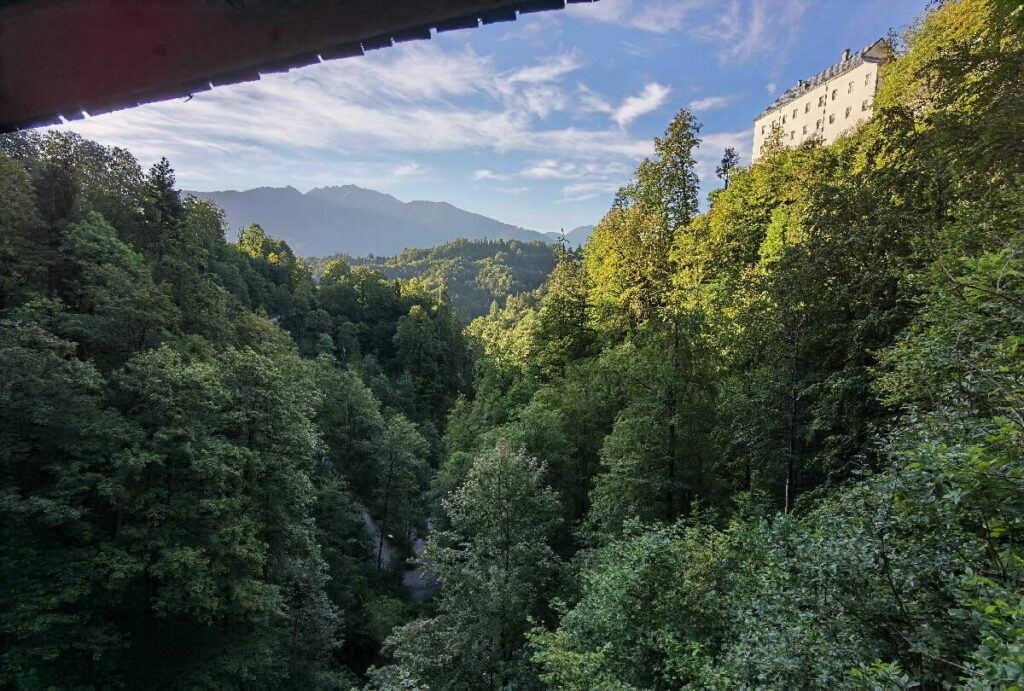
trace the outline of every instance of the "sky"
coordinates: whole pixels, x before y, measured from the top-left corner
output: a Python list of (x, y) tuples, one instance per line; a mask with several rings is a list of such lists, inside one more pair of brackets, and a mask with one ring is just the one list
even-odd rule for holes
[(180, 188), (198, 191), (292, 186), (304, 192), (320, 186), (354, 184), (386, 192), (406, 201), (417, 199), (440, 201), (538, 231), (555, 231), (598, 222), (621, 187), (680, 108), (690, 108), (702, 123), (698, 170), (704, 194), (719, 184), (713, 172), (726, 147), (735, 147), (743, 164), (749, 163), (753, 118), (788, 87), (836, 62), (844, 48), (857, 50), (906, 25), (923, 10), (928, 0), (602, 0), (519, 17), (516, 21), (451, 32), (346, 59), (330, 61), (178, 99), (92, 117), (60, 126), (102, 143), (128, 148), (146, 167), (165, 155), (175, 169)]

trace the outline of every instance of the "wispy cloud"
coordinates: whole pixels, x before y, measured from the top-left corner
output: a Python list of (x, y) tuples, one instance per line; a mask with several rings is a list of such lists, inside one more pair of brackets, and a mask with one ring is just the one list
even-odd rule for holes
[(392, 172), (392, 175), (396, 178), (400, 178), (413, 176), (421, 174), (425, 172), (424, 168), (417, 162), (414, 161), (397, 166)]
[[(405, 177), (422, 172), (418, 165), (409, 163), (417, 152), (489, 151), (499, 153), (522, 152), (580, 160), (636, 159), (650, 152), (650, 141), (632, 138), (619, 127), (545, 126), (545, 119), (553, 112), (569, 109), (576, 101), (575, 89), (566, 90), (562, 83), (583, 63), (577, 54), (563, 51), (539, 60), (537, 64), (509, 71), (499, 69), (491, 56), (481, 55), (468, 46), (448, 51), (435, 44), (410, 44), (355, 60), (334, 61), (200, 94), (188, 102), (168, 101), (79, 121), (63, 126), (104, 143), (124, 145), (145, 161), (165, 155), (178, 165), (181, 183), (191, 184), (187, 166), (190, 162), (221, 179), (235, 177), (253, 184), (282, 183), (282, 162), (287, 160), (291, 183), (300, 186), (315, 175), (324, 159), (390, 161), (388, 173), (375, 172), (374, 179)], [(632, 105), (616, 121), (623, 124), (650, 108), (649, 99)], [(214, 163), (209, 153), (218, 152)]]
[(793, 43), (802, 25), (803, 15), (812, 4), (812, 0), (732, 0), (723, 5), (717, 16), (710, 22), (695, 26), (692, 33), (696, 38), (715, 43), (719, 48), (719, 57), (727, 62), (745, 62), (760, 56), (785, 54)]
[(740, 165), (749, 165), (753, 133), (753, 129), (749, 128), (741, 131), (712, 133), (701, 136), (701, 142), (695, 156), (697, 162), (696, 171), (703, 184), (703, 189), (710, 189), (716, 186), (717, 182), (715, 171), (721, 160), (726, 148), (733, 148), (740, 154)]
[(652, 112), (662, 106), (671, 91), (669, 87), (652, 81), (645, 86), (639, 95), (627, 97), (619, 107), (612, 113), (612, 118), (620, 127), (624, 127), (641, 115)]
[(736, 100), (737, 96), (709, 96), (691, 101), (688, 105), (689, 109), (694, 113), (707, 111), (729, 107)]
[[(603, 196), (610, 197), (632, 176), (632, 170), (623, 166), (610, 171), (603, 171), (593, 167), (582, 169), (552, 161), (539, 161), (534, 167), (523, 172), (527, 174), (532, 173), (534, 177), (573, 179), (578, 180), (562, 186), (562, 197), (558, 200), (560, 204), (588, 201)], [(715, 169), (719, 164), (726, 148), (733, 148), (741, 155), (740, 165), (748, 165), (753, 130), (747, 129), (741, 131), (709, 133), (701, 136), (701, 142), (695, 153), (696, 165), (695, 171), (702, 182), (702, 189), (709, 190), (721, 185), (715, 174)]]
[[(760, 109), (761, 83), (789, 81), (782, 68), (813, 0), (603, 0), (529, 18), (531, 23), (452, 35), (373, 52), (357, 59), (333, 61), (195, 95), (190, 102), (177, 99), (63, 125), (103, 143), (129, 147), (145, 164), (168, 155), (184, 188), (200, 189), (290, 184), (299, 188), (351, 182), (389, 191), (438, 198), (531, 227), (555, 227), (564, 220), (592, 222), (642, 158), (654, 153), (650, 136), (661, 132), (672, 111), (685, 104), (710, 126), (695, 157), (706, 189), (717, 183), (713, 170), (729, 145), (749, 161), (751, 131), (720, 131), (738, 121), (725, 108)], [(715, 69), (688, 63), (695, 51), (721, 63)], [(759, 72), (754, 83), (736, 76), (755, 61)]]
[(562, 34), (561, 24), (557, 15), (553, 13), (533, 13), (526, 17), (521, 15), (519, 20), (509, 25), (508, 29), (497, 39), (502, 42), (511, 41), (519, 43), (527, 41), (540, 44), (546, 42), (550, 42)]
[(620, 178), (630, 172), (630, 167), (620, 163), (579, 163), (546, 159), (532, 162), (517, 174), (523, 178), (546, 179), (606, 178), (611, 177)]
[(659, 2), (649, 0), (642, 3), (638, 3), (629, 21), (630, 25), (638, 29), (654, 33), (666, 33), (677, 30), (683, 25), (688, 13), (695, 9), (709, 5), (708, 0), (663, 0)]
[(488, 169), (479, 169), (474, 172), (472, 177), (474, 181), (495, 180), (504, 180), (510, 176), (497, 174)]
[(615, 108), (604, 95), (600, 94), (584, 84), (579, 84), (576, 93), (580, 108), (585, 112), (608, 113), (613, 113)]
[(555, 112), (566, 110), (570, 104), (569, 98), (562, 89), (548, 86), (538, 86), (524, 89), (521, 94), (522, 103), (529, 112), (542, 119)]
[(615, 24), (631, 29), (657, 34), (683, 32), (696, 39), (717, 45), (719, 58), (726, 62), (745, 62), (759, 56), (779, 53), (789, 48), (801, 25), (801, 19), (813, 0), (602, 0), (597, 3), (572, 4), (569, 11), (591, 20)]
[(587, 182), (575, 183), (567, 185), (562, 189), (563, 198), (559, 201), (564, 203), (584, 201), (596, 198), (601, 195), (610, 195), (616, 192), (623, 184), (606, 180), (597, 182)]
[(634, 57), (641, 58), (649, 58), (656, 54), (660, 46), (650, 39), (646, 41), (637, 43), (625, 41), (622, 44), (623, 52)]
[(554, 59), (549, 58), (542, 61), (537, 65), (516, 70), (508, 75), (507, 80), (509, 84), (522, 83), (538, 83), (558, 81), (566, 75), (580, 68), (581, 64), (575, 54), (565, 53), (553, 57)]
[(545, 160), (534, 163), (519, 173), (524, 177), (539, 179), (572, 178), (576, 176), (575, 166), (570, 163), (563, 163), (553, 160)]
[(712, 4), (714, 0), (602, 0), (596, 3), (583, 3), (569, 6), (569, 11), (577, 13), (581, 16), (598, 21), (617, 24), (630, 28), (655, 33), (668, 33), (680, 28), (689, 13), (696, 9)]

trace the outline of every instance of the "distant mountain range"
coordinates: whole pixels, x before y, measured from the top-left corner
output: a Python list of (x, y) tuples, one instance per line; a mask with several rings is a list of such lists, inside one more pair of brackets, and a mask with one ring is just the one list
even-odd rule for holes
[[(475, 239), (510, 239), (551, 243), (558, 233), (541, 233), (463, 210), (445, 202), (419, 201), (403, 202), (390, 195), (352, 185), (316, 188), (304, 194), (292, 187), (276, 188), (265, 187), (242, 191), (184, 192), (213, 202), (225, 211), (230, 233), (257, 222), (271, 235), (285, 240), (296, 254), (303, 256), (323, 256), (340, 253), (356, 256), (386, 256), (396, 254), (407, 248), (425, 248), (443, 244), (458, 238)], [(565, 234), (570, 247), (583, 243), (594, 226), (582, 226)]]

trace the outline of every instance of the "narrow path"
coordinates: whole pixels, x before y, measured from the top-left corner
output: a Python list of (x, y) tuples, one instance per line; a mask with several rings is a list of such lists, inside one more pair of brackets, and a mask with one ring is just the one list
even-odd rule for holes
[[(416, 568), (405, 572), (403, 576), (403, 585), (409, 592), (413, 600), (418, 601), (424, 600), (438, 592), (441, 588), (441, 583), (436, 577), (425, 573), (420, 566), (426, 545), (425, 540), (418, 537), (413, 544), (413, 548), (416, 559)], [(428, 522), (428, 532), (432, 530), (432, 523)]]
[[(416, 568), (409, 570), (405, 570), (405, 566), (398, 551), (391, 540), (385, 535), (383, 542), (383, 549), (381, 553), (381, 559), (383, 567), (402, 571), (402, 584), (407, 590), (414, 601), (422, 601), (433, 595), (440, 590), (441, 584), (436, 578), (425, 573), (420, 565), (426, 546), (425, 540), (418, 537), (412, 545), (417, 562)], [(380, 543), (380, 530), (376, 523), (368, 513), (362, 512), (361, 516), (365, 531), (373, 538), (373, 558), (376, 562), (377, 547)], [(428, 532), (433, 526), (428, 523)]]

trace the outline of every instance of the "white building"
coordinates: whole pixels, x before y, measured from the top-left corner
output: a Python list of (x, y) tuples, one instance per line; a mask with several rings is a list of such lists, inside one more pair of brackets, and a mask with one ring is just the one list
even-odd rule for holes
[(843, 133), (871, 116), (880, 67), (889, 55), (889, 45), (881, 39), (854, 54), (845, 49), (840, 61), (807, 80), (802, 80), (788, 90), (755, 119), (752, 160), (756, 161), (764, 152), (765, 142), (770, 138), (775, 127), (780, 129), (783, 144), (794, 146), (811, 139), (817, 139), (825, 143), (831, 143)]

